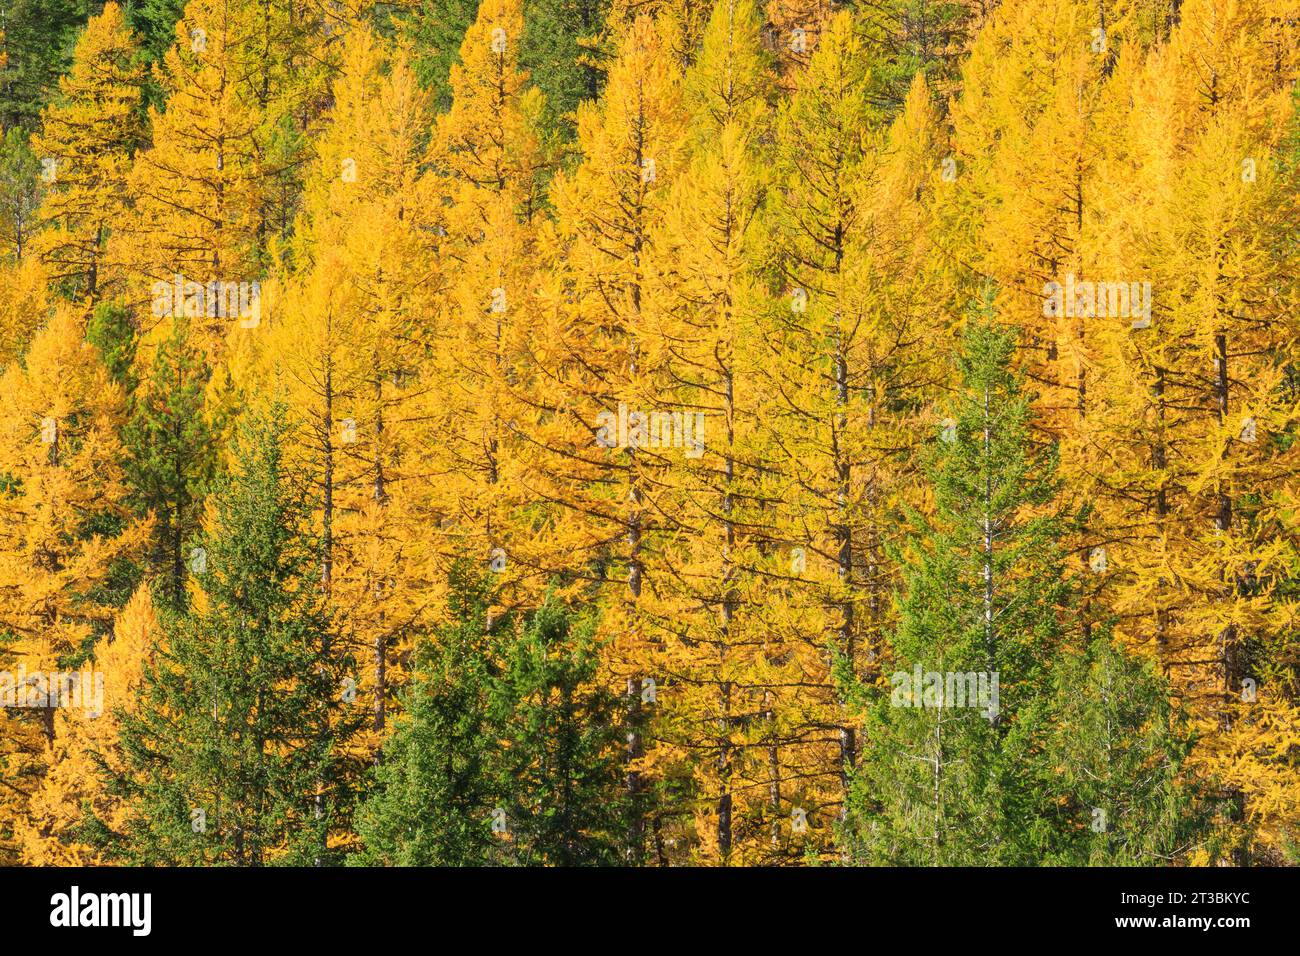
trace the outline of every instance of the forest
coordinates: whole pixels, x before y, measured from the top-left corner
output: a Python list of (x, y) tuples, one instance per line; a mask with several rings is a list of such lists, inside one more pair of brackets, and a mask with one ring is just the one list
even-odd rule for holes
[(1300, 0), (0, 0), (0, 866), (918, 866), (1287, 866), (1300, 854)]

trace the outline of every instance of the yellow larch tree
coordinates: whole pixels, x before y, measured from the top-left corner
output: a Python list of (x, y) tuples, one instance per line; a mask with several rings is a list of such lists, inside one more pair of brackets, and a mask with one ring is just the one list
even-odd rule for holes
[(1283, 154), (1281, 136), (1295, 125), (1293, 95), (1286, 78), (1297, 68), (1294, 45), (1279, 67), (1277, 55), (1289, 28), (1254, 5), (1204, 1), (1184, 10), (1184, 22), (1133, 78), (1128, 153), (1109, 174), (1108, 213), (1120, 226), (1111, 235), (1109, 255), (1139, 270), (1152, 287), (1152, 315), (1134, 328), (1116, 326), (1106, 356), (1108, 487), (1116, 490), (1100, 502), (1125, 537), (1115, 551), (1115, 601), (1123, 637), (1153, 654), (1171, 681), (1171, 692), (1201, 730), (1193, 767), (1220, 788), (1225, 853), (1240, 864), (1257, 851), (1274, 860), (1295, 840), (1295, 805), (1284, 796), (1297, 771), (1286, 753), (1297, 723), (1293, 610), (1285, 582), (1295, 564), (1292, 504), (1297, 460), (1288, 437), (1298, 424), (1285, 369), (1297, 347), (1294, 243), (1288, 238), (1297, 188), (1294, 161)]
[(791, 755), (791, 799), (821, 834), (835, 813), (856, 759), (858, 744), (853, 724), (840, 704), (831, 670), (835, 658), (856, 664), (878, 645), (877, 622), (862, 613), (864, 528), (875, 467), (868, 462), (874, 335), (861, 312), (852, 249), (862, 241), (861, 181), (879, 144), (879, 118), (867, 101), (869, 66), (851, 12), (840, 12), (828, 24), (806, 70), (798, 75), (796, 90), (780, 111), (777, 136), (777, 166), (780, 178), (771, 203), (770, 220), (777, 297), (765, 320), (766, 360), (760, 365), (764, 428), (761, 497), (767, 508), (761, 519), (773, 545), (769, 571), (786, 585), (766, 623), (777, 646), (788, 649), (786, 665), (799, 670), (800, 693), (791, 696), (786, 735), (799, 740)]
[(544, 152), (538, 130), (543, 98), (517, 63), (524, 24), (520, 0), (487, 0), (466, 33), (450, 77), (453, 99), (450, 111), (439, 117), (430, 151), (429, 185), (445, 213), (439, 259), (448, 281), (437, 311), (435, 341), (438, 387), (426, 393), (433, 430), (426, 445), (435, 450), (433, 470), (442, 477), (432, 485), (446, 560), (464, 558), (498, 573), (504, 603), (539, 594), (557, 557), (547, 558), (546, 516), (528, 490), (522, 441), (532, 414), (527, 403), (532, 373), (528, 356), (534, 304), (532, 269), (536, 257)]
[[(649, 338), (649, 242), (665, 216), (669, 186), (679, 174), (685, 127), (678, 70), (665, 53), (665, 38), (654, 20), (641, 16), (626, 31), (600, 102), (582, 104), (577, 115), (582, 162), (570, 173), (557, 174), (550, 193), (557, 220), (543, 231), (543, 276), (533, 346), (539, 384), (530, 467), (538, 493), (557, 507), (555, 523), (563, 537), (557, 547), (570, 574), (603, 587), (612, 604), (602, 623), (612, 642), (609, 657), (612, 678), (624, 684), (633, 725), (640, 728), (643, 681), (650, 680), (652, 649), (641, 604), (647, 597), (647, 564), (662, 528), (654, 498), (657, 472), (680, 450), (649, 447), (649, 416), (658, 409), (663, 346)], [(635, 801), (645, 799), (643, 733), (633, 728), (628, 748), (628, 790)], [(639, 860), (645, 844), (644, 821), (638, 816), (628, 840), (633, 858)]]
[(42, 230), (36, 237), (34, 250), (45, 261), (52, 282), (62, 285), (72, 297), (96, 300), (101, 297), (100, 271), (109, 232), (127, 212), (126, 178), (134, 151), (143, 143), (145, 132), (141, 103), (144, 69), (138, 59), (138, 45), (119, 5), (110, 1), (99, 15), (90, 19), (75, 48), (70, 72), (60, 79), (58, 98), (43, 111), (40, 130), (33, 138), (33, 149), (50, 165), (52, 179), (39, 212)]
[(773, 63), (761, 43), (761, 21), (753, 0), (717, 0), (696, 63), (685, 76), (684, 99), (689, 118), (689, 145), (683, 174), (674, 181), (668, 208), (650, 251), (653, 280), (646, 332), (663, 342), (664, 398), (670, 399), (673, 427), (693, 442), (662, 469), (658, 505), (668, 534), (659, 559), (661, 606), (655, 612), (663, 644), (658, 703), (666, 711), (660, 733), (692, 779), (690, 815), (694, 828), (690, 845), (701, 859), (720, 864), (761, 861), (770, 848), (774, 819), (780, 812), (774, 748), (758, 743), (770, 693), (763, 684), (768, 658), (753, 610), (762, 601), (758, 543), (752, 534), (752, 445), (757, 428), (752, 366), (758, 357), (756, 313), (768, 298), (757, 269), (759, 228), (775, 109)]
[(21, 825), (19, 835), (25, 864), (39, 866), (82, 866), (103, 864), (102, 856), (87, 841), (85, 833), (99, 821), (114, 832), (123, 832), (132, 812), (130, 805), (110, 792), (104, 774), (122, 771), (123, 762), (118, 739), (121, 724), (117, 711), (133, 712), (145, 665), (152, 657), (161, 632), (147, 584), (140, 587), (114, 620), (113, 628), (96, 642), (93, 660), (83, 672), (95, 681), (89, 707), (59, 711), (55, 718), (55, 760), (32, 798), (27, 819)]
[(356, 739), (357, 752), (372, 761), (386, 732), (389, 712), (405, 677), (400, 662), (409, 650), (411, 630), (432, 600), (424, 593), (432, 575), (419, 506), (426, 496), (419, 400), (433, 387), (424, 376), (430, 311), (438, 273), (432, 257), (428, 194), (418, 179), (429, 106), (402, 51), (388, 51), (372, 33), (356, 27), (342, 44), (331, 124), (321, 133), (290, 258), (292, 268), (255, 356), (242, 374), (241, 391), (285, 404), (295, 424), (289, 455), (317, 489), (314, 511), (321, 548), (321, 579), (341, 622), (341, 647), (356, 656), (359, 679), (354, 702), (369, 709), (369, 731)]
[(242, 70), (241, 50), (250, 42), (251, 22), (242, 0), (191, 0), (176, 27), (176, 40), (155, 72), (166, 97), (165, 110), (151, 109), (152, 145), (138, 154), (127, 181), (135, 209), (110, 241), (109, 258), (123, 282), (121, 297), (134, 311), (146, 345), (154, 328), (166, 330), (169, 324), (160, 320), (157, 290), (181, 282), (184, 301), (194, 302), (194, 336), (211, 360), (218, 357), (239, 317), (226, 315), (226, 305), (204, 292), (210, 283), (251, 283), (261, 278), (263, 245), (271, 237), (261, 215), (269, 179), (261, 137), (262, 117), (253, 76)]
[[(124, 415), (122, 390), (109, 378), (96, 350), (84, 341), (83, 322), (73, 307), (64, 305), (35, 337), (22, 364), (11, 365), (0, 378), (0, 467), (6, 479), (0, 501), (0, 632), (6, 635), (5, 658), (31, 675), (38, 695), (50, 673), (73, 669), (84, 661), (96, 637), (109, 626), (124, 578), (123, 564), (140, 556), (149, 532), (148, 522), (136, 521), (128, 512), (118, 433)], [(46, 697), (21, 713), (4, 715), (17, 750), (8, 756), (15, 780), (37, 781), (58, 755), (54, 750), (56, 705)], [(31, 749), (33, 727), (45, 742), (38, 752)], [(20, 800), (5, 804), (6, 814), (22, 808)], [(0, 832), (12, 832), (13, 820), (0, 821)]]
[(0, 263), (0, 369), (6, 368), (22, 354), (36, 329), (43, 325), (49, 309), (47, 275), (39, 260), (32, 255), (17, 263)]

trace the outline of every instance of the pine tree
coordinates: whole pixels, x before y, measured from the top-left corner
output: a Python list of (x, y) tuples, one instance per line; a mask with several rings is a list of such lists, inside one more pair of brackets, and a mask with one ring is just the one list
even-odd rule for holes
[(41, 199), (45, 166), (34, 152), (23, 129), (16, 127), (6, 131), (0, 145), (0, 240), (4, 250), (3, 259), (20, 265), (28, 253), (35, 233), (39, 226), (37, 212)]
[(1193, 737), (1185, 717), (1171, 712), (1166, 684), (1150, 661), (1143, 661), (1113, 642), (1108, 632), (1100, 631), (1085, 648), (1058, 652), (1053, 659), (1052, 731), (1047, 735), (1039, 789), (1050, 798), (1040, 804), (1036, 818), (1042, 855), (1029, 861), (1036, 864), (1111, 866), (1159, 866), (1186, 860), (1204, 838), (1207, 819), (1194, 791), (1184, 786), (1185, 762)]
[(873, 101), (887, 111), (900, 110), (917, 75), (924, 76), (928, 86), (944, 98), (957, 91), (957, 67), (980, 23), (983, 7), (966, 0), (886, 0), (886, 2), (861, 4), (862, 29), (866, 44), (877, 53), (878, 67), (873, 72)]
[(580, 102), (597, 100), (603, 88), (605, 59), (599, 48), (599, 40), (609, 6), (609, 0), (529, 0), (524, 7), (525, 29), (520, 52), (520, 62), (544, 95), (546, 128), (556, 130), (564, 140), (576, 137), (576, 112)]
[(75, 36), (85, 21), (90, 4), (84, 0), (7, 0), (3, 12), (3, 28), (0, 33), (0, 127), (5, 130), (20, 126), (26, 129), (33, 128), (43, 105), (47, 102), (58, 77), (65, 72)]
[(451, 106), (453, 92), (450, 77), (452, 67), (460, 62), (460, 47), (466, 32), (474, 21), (478, 5), (477, 0), (422, 0), (416, 10), (399, 19), (404, 36), (411, 44), (414, 56), (414, 67), (423, 86), (430, 91), (434, 108), (438, 112), (444, 112)]
[(122, 437), (129, 454), (125, 469), (133, 490), (133, 504), (142, 513), (154, 515), (154, 536), (149, 555), (150, 568), (159, 581), (159, 594), (175, 610), (185, 604), (188, 555), (186, 546), (199, 532), (205, 492), (214, 478), (217, 465), (215, 438), (220, 430), (207, 420), (204, 399), (206, 380), (203, 357), (190, 339), (189, 320), (182, 315), (172, 317), (171, 335), (153, 350), (144, 377), (131, 396), (131, 417)]
[(307, 865), (332, 860), (331, 833), (346, 824), (348, 795), (337, 787), (339, 750), (356, 724), (346, 710), (346, 660), (332, 647), (334, 626), (318, 588), (315, 544), (303, 530), (307, 496), (285, 467), (282, 410), (276, 418), (253, 418), (240, 425), (237, 467), (215, 493), (212, 517), (201, 543), (202, 563), (194, 567), (194, 607), (164, 622), (165, 651), (146, 669), (138, 712), (123, 715), (122, 743), (127, 768), (114, 781), (113, 793), (129, 800), (138, 814), (123, 831), (105, 837), (106, 850), (135, 863), (266, 865)]
[(158, 63), (175, 40), (175, 27), (182, 15), (187, 0), (142, 0), (131, 6), (132, 27), (141, 37), (141, 48), (149, 64)]

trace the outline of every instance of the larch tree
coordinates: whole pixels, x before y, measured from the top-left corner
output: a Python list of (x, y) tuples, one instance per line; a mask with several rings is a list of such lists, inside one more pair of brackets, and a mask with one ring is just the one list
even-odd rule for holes
[(472, 558), (501, 576), (503, 601), (519, 600), (513, 589), (522, 586), (539, 595), (546, 579), (545, 525), (538, 509), (530, 509), (521, 442), (531, 412), (524, 402), (533, 372), (526, 360), (534, 294), (530, 265), (536, 257), (543, 152), (537, 129), (542, 107), (541, 95), (518, 65), (519, 46), (525, 30), (520, 0), (492, 0), (481, 5), (451, 72), (453, 99), (450, 111), (439, 117), (431, 145), (429, 186), (445, 212), (439, 262), (448, 277), (435, 320), (436, 374), (442, 387), (427, 393), (437, 471), (446, 476), (431, 487), (443, 532), (447, 559)]
[(80, 672), (101, 683), (92, 684), (92, 706), (60, 711), (56, 716), (55, 749), (60, 755), (33, 796), (21, 833), (24, 861), (31, 865), (101, 865), (109, 860), (97, 847), (105, 832), (121, 832), (134, 811), (130, 804), (110, 792), (108, 779), (123, 769), (120, 712), (134, 713), (145, 666), (153, 659), (162, 630), (147, 585), (142, 585), (114, 620), (112, 629), (97, 640), (90, 669)]
[(794, 91), (779, 113), (776, 144), (779, 181), (771, 196), (769, 218), (773, 279), (777, 294), (763, 324), (767, 355), (760, 368), (765, 434), (762, 496), (768, 503), (764, 533), (781, 547), (775, 557), (786, 585), (775, 641), (796, 650), (801, 695), (802, 807), (814, 815), (839, 805), (858, 752), (856, 732), (835, 690), (830, 664), (838, 657), (854, 663), (879, 647), (879, 621), (862, 614), (864, 526), (875, 503), (868, 499), (876, 469), (867, 460), (871, 424), (873, 331), (859, 301), (861, 274), (855, 271), (852, 250), (862, 241), (862, 181), (879, 148), (880, 119), (867, 100), (869, 64), (851, 13), (844, 10), (832, 17)]
[(0, 379), (4, 410), (0, 430), (0, 471), (5, 477), (0, 503), (0, 625), (7, 661), (32, 675), (34, 696), (24, 710), (3, 714), (13, 749), (6, 748), (6, 760), (15, 792), (8, 793), (0, 833), (13, 834), (14, 820), (46, 771), (61, 756), (55, 748), (55, 713), (63, 697), (61, 684), (50, 702), (51, 675), (78, 668), (133, 586), (131, 564), (139, 556), (149, 532), (148, 523), (135, 521), (128, 508), (119, 435), (124, 413), (122, 391), (110, 381), (95, 349), (83, 340), (83, 324), (71, 306), (61, 306), (49, 324), (36, 335), (23, 362), (10, 365)]
[(144, 75), (137, 42), (118, 4), (109, 2), (100, 14), (90, 19), (75, 48), (71, 71), (59, 80), (59, 96), (42, 114), (41, 129), (33, 138), (33, 148), (47, 167), (50, 181), (39, 214), (43, 227), (35, 250), (46, 263), (51, 281), (64, 289), (71, 298), (95, 301), (102, 297), (101, 269), (110, 229), (126, 215), (129, 199), (125, 184), (134, 152), (143, 144), (146, 134), (141, 100)]
[(340, 623), (340, 649), (355, 656), (359, 695), (371, 710), (371, 731), (353, 742), (373, 760), (402, 680), (397, 657), (410, 651), (409, 629), (428, 601), (413, 590), (431, 577), (422, 542), (425, 455), (421, 452), (421, 399), (433, 387), (426, 373), (431, 303), (439, 281), (432, 254), (428, 194), (417, 178), (428, 104), (405, 57), (398, 51), (385, 69), (384, 48), (373, 34), (354, 28), (340, 51), (341, 72), (334, 85), (334, 119), (320, 136), (317, 158), (310, 171), (280, 308), (243, 377), (243, 389), (264, 388), (263, 401), (283, 401), (293, 427), (286, 453), (318, 489), (314, 519), (318, 535), (320, 577)]
[(1267, 856), (1285, 853), (1287, 824), (1271, 810), (1258, 815), (1250, 807), (1256, 793), (1272, 808), (1293, 771), (1285, 760), (1244, 758), (1242, 740), (1276, 755), (1277, 737), (1294, 723), (1294, 681), (1286, 664), (1294, 623), (1284, 592), (1294, 558), (1286, 500), (1295, 465), (1288, 435), (1296, 426), (1286, 369), (1296, 346), (1288, 302), (1294, 302), (1294, 244), (1285, 238), (1287, 209), (1295, 194), (1294, 169), (1281, 154), (1281, 138), (1294, 123), (1293, 95), (1282, 78), (1295, 50), (1276, 59), (1285, 28), (1253, 7), (1205, 2), (1133, 81), (1131, 122), (1146, 135), (1133, 141), (1133, 159), (1113, 170), (1113, 216), (1122, 209), (1130, 225), (1114, 234), (1107, 253), (1117, 261), (1139, 264), (1151, 282), (1154, 307), (1147, 323), (1114, 336), (1107, 358), (1114, 470), (1107, 484), (1122, 491), (1102, 503), (1128, 532), (1117, 552), (1115, 599), (1125, 639), (1151, 653), (1170, 680), (1172, 695), (1196, 721), (1200, 738), (1190, 764), (1208, 779), (1220, 779), (1223, 851), (1239, 864), (1248, 860), (1259, 828), (1258, 849)]
[[(678, 450), (649, 447), (649, 415), (658, 408), (662, 350), (647, 338), (649, 243), (665, 213), (669, 186), (680, 171), (684, 126), (680, 83), (659, 27), (648, 16), (636, 19), (621, 40), (601, 100), (579, 106), (578, 127), (583, 160), (572, 173), (558, 175), (549, 193), (557, 215), (554, 227), (546, 232), (544, 259), (553, 270), (542, 289), (534, 348), (542, 386), (532, 444), (541, 451), (532, 465), (540, 489), (559, 507), (558, 527), (569, 530), (562, 548), (569, 571), (610, 585), (611, 611), (604, 624), (615, 637), (610, 649), (611, 676), (626, 683), (626, 700), (635, 725), (628, 746), (628, 790), (639, 801), (645, 801), (642, 773), (645, 760), (640, 710), (651, 642), (641, 608), (646, 597), (646, 567), (659, 526), (653, 501), (655, 475)], [(642, 814), (635, 809), (628, 850), (631, 861), (639, 861), (646, 841)]]
[(662, 559), (664, 607), (656, 615), (664, 643), (662, 703), (669, 747), (679, 751), (694, 792), (688, 818), (695, 826), (693, 846), (704, 859), (721, 864), (765, 859), (778, 826), (780, 780), (775, 743), (759, 744), (770, 730), (772, 693), (765, 680), (773, 657), (755, 612), (762, 599), (760, 546), (752, 532), (753, 449), (758, 401), (751, 389), (758, 354), (756, 313), (767, 301), (755, 262), (759, 253), (759, 220), (768, 178), (763, 172), (775, 114), (773, 66), (761, 43), (761, 20), (750, 0), (722, 0), (714, 7), (697, 61), (685, 77), (684, 99), (690, 118), (687, 166), (675, 183), (663, 224), (653, 241), (655, 325), (647, 330), (663, 341), (664, 397), (671, 397), (679, 430), (689, 426), (691, 445), (663, 471), (659, 507), (672, 534)]

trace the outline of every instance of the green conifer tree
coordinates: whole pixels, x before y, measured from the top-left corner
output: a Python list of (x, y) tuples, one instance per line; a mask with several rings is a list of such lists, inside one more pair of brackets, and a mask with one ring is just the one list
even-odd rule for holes
[(502, 848), (492, 828), (496, 806), (491, 764), (493, 745), (488, 729), (492, 667), (486, 615), (492, 599), (488, 581), (463, 562), (452, 568), (447, 605), (449, 622), (419, 648), (416, 671), (405, 695), (404, 710), (384, 748), (373, 792), (359, 810), (356, 824), (364, 848), (348, 860), (354, 865), (469, 866), (491, 863)]
[(868, 702), (865, 737), (872, 742), (851, 786), (848, 834), (855, 853), (868, 862), (900, 865), (993, 865), (1025, 862), (1021, 837), (1026, 807), (1016, 792), (1019, 768), (1043, 732), (1049, 681), (1042, 664), (1063, 635), (1069, 613), (1060, 542), (1066, 521), (1052, 506), (1058, 490), (1054, 449), (1035, 449), (1030, 440), (1030, 398), (1011, 369), (1014, 336), (985, 322), (971, 323), (959, 363), (961, 389), (924, 466), (935, 502), (932, 517), (910, 514), (911, 531), (896, 555), (904, 578), (897, 626), (890, 638), (892, 660), (882, 667), (882, 685), (857, 689)]
[(504, 740), (498, 755), (499, 785), (516, 861), (528, 865), (613, 865), (621, 862), (620, 845), (628, 823), (622, 810), (621, 699), (597, 682), (598, 649), (593, 616), (579, 617), (552, 597), (528, 618), (519, 638), (505, 643), (503, 673), (495, 684), (494, 725), (501, 728)]
[(337, 787), (339, 750), (358, 723), (347, 711), (346, 656), (332, 652), (333, 626), (320, 590), (315, 545), (305, 533), (305, 494), (284, 467), (282, 453), (284, 409), (273, 409), (271, 415), (242, 423), (235, 468), (217, 492), (212, 526), (201, 539), (202, 561), (194, 566), (195, 606), (165, 623), (164, 645), (145, 672), (138, 713), (121, 715), (126, 771), (111, 782), (114, 791), (134, 802), (139, 815), (124, 832), (104, 837), (110, 851), (136, 864), (263, 866), (320, 864), (332, 859), (331, 833), (346, 823), (346, 795)]
[(201, 521), (204, 496), (216, 473), (218, 430), (213, 428), (203, 407), (207, 373), (202, 351), (191, 341), (188, 319), (175, 315), (169, 337), (153, 350), (142, 382), (132, 395), (132, 413), (123, 437), (129, 454), (125, 469), (133, 490), (133, 502), (141, 513), (151, 512), (157, 517), (148, 561), (160, 583), (159, 596), (178, 611), (185, 604), (187, 569), (186, 543), (196, 536)]

